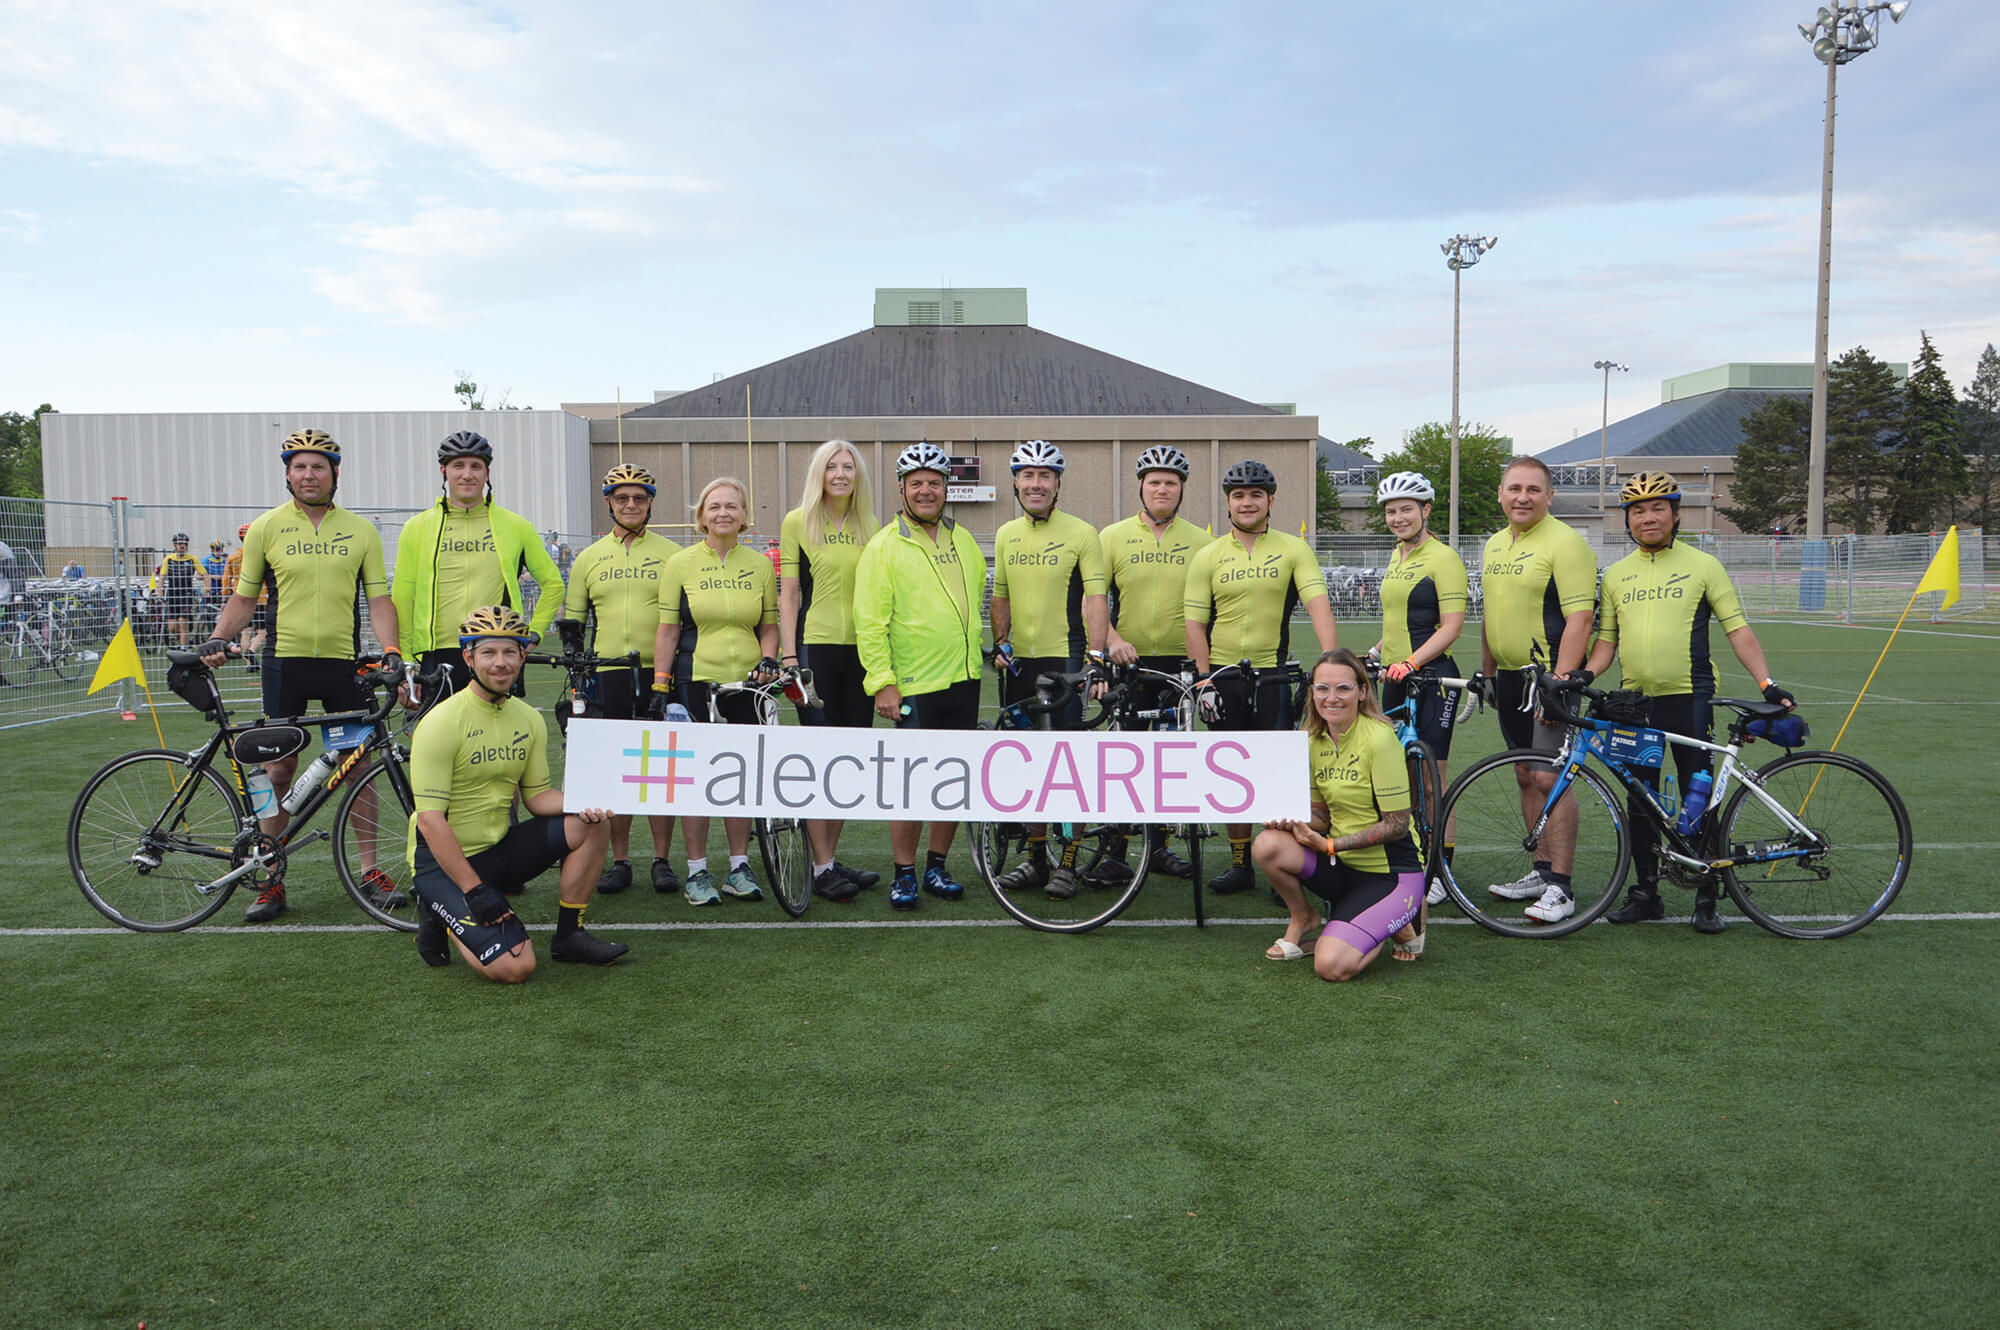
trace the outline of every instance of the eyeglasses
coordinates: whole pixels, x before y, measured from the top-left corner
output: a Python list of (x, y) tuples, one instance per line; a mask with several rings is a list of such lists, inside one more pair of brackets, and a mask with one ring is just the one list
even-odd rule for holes
[(1331, 694), (1346, 697), (1356, 694), (1359, 690), (1359, 686), (1353, 683), (1325, 684), (1314, 683), (1313, 692), (1317, 695)]
[(620, 506), (643, 506), (651, 501), (649, 496), (641, 495), (614, 495), (611, 500), (613, 504)]

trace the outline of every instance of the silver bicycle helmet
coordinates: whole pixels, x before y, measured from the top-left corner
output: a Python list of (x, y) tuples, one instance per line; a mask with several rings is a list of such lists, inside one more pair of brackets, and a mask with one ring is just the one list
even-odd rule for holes
[(1381, 479), (1376, 490), (1376, 503), (1380, 505), (1396, 499), (1409, 499), (1427, 502), (1435, 500), (1435, 490), (1431, 483), (1420, 473), (1405, 471), (1391, 474)]
[(1029, 440), (1018, 445), (1010, 457), (1010, 471), (1017, 473), (1025, 468), (1038, 467), (1051, 469), (1060, 474), (1064, 472), (1066, 464), (1061, 448), (1044, 440)]
[(950, 458), (943, 448), (927, 441), (921, 441), (905, 448), (898, 456), (896, 464), (896, 475), (900, 479), (917, 470), (930, 470), (949, 476)]
[(1145, 449), (1139, 456), (1135, 465), (1135, 475), (1142, 479), (1148, 471), (1161, 470), (1172, 471), (1185, 481), (1190, 473), (1190, 463), (1186, 454), (1176, 447), (1156, 444)]

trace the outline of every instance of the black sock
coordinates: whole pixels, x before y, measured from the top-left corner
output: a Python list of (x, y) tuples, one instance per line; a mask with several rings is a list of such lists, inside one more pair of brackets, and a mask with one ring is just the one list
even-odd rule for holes
[(1553, 870), (1552, 861), (1536, 859), (1532, 863), (1532, 868), (1546, 878), (1552, 878)]
[(907, 875), (914, 876), (914, 864), (898, 863), (894, 863), (894, 876), (899, 877)]
[(1571, 891), (1571, 873), (1556, 873), (1552, 869), (1543, 874), (1547, 879), (1567, 892)]
[(580, 929), (585, 906), (564, 903), (559, 906), (559, 912), (555, 935), (557, 940), (561, 940)]
[(947, 854), (934, 851), (928, 851), (926, 857), (926, 870), (933, 868), (941, 870), (945, 868), (947, 860)]

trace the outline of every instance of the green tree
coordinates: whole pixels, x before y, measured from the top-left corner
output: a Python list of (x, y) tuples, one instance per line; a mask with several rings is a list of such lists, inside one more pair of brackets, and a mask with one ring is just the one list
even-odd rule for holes
[(1339, 490), (1327, 458), (1315, 453), (1316, 498), (1315, 503), (1315, 531), (1323, 535), (1336, 534), (1343, 530), (1343, 523)]
[(1990, 342), (1981, 355), (1974, 374), (1959, 404), (1962, 454), (1967, 464), (1966, 499), (1961, 508), (1968, 522), (1991, 533), (1996, 515), (2000, 513), (2000, 354)]
[(1826, 520), (1829, 527), (1839, 526), (1858, 534), (1870, 534), (1890, 519), (1896, 475), (1896, 456), (1902, 451), (1904, 427), (1903, 401), (1892, 370), (1863, 347), (1855, 347), (1829, 367), (1826, 454)]
[(525, 408), (512, 405), (507, 401), (511, 390), (502, 390), (497, 399), (489, 405), (485, 399), (486, 390), (465, 371), (457, 371), (457, 379), (451, 391), (460, 398), (466, 410), (520, 410)]
[(1920, 349), (1903, 394), (1904, 415), (1899, 449), (1895, 457), (1895, 482), (1886, 525), (1890, 532), (1926, 531), (1950, 523), (1964, 502), (1967, 477), (1958, 404), (1940, 357), (1928, 334), (1920, 332)]
[(1799, 396), (1773, 396), (1743, 419), (1744, 440), (1736, 452), (1731, 505), (1722, 505), (1719, 510), (1742, 531), (1761, 532), (1779, 524), (1795, 530), (1802, 528), (1806, 505), (1806, 485), (1810, 430), (1810, 403)]
[(43, 497), (41, 438), (41, 417), (55, 409), (46, 402), (36, 408), (31, 417), (15, 412), (0, 413), (0, 495), (34, 498)]
[[(1512, 439), (1478, 423), (1461, 423), (1459, 445), (1460, 479), (1460, 534), (1481, 537), (1499, 529), (1505, 523), (1497, 494), (1505, 467), (1512, 456)], [(1438, 495), (1429, 526), (1440, 535), (1449, 529), (1451, 436), (1447, 425), (1430, 421), (1408, 434), (1401, 449), (1381, 461), (1382, 475), (1403, 471), (1415, 471), (1429, 478)], [(1380, 509), (1371, 503), (1368, 526), (1371, 531), (1387, 534)]]

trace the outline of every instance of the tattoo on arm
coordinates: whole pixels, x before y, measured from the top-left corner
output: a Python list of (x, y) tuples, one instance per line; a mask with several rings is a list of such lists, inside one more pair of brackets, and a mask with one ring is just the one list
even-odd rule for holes
[(1335, 838), (1333, 842), (1333, 849), (1336, 854), (1352, 850), (1383, 844), (1407, 836), (1411, 814), (1406, 809), (1383, 813), (1381, 821), (1363, 830)]

